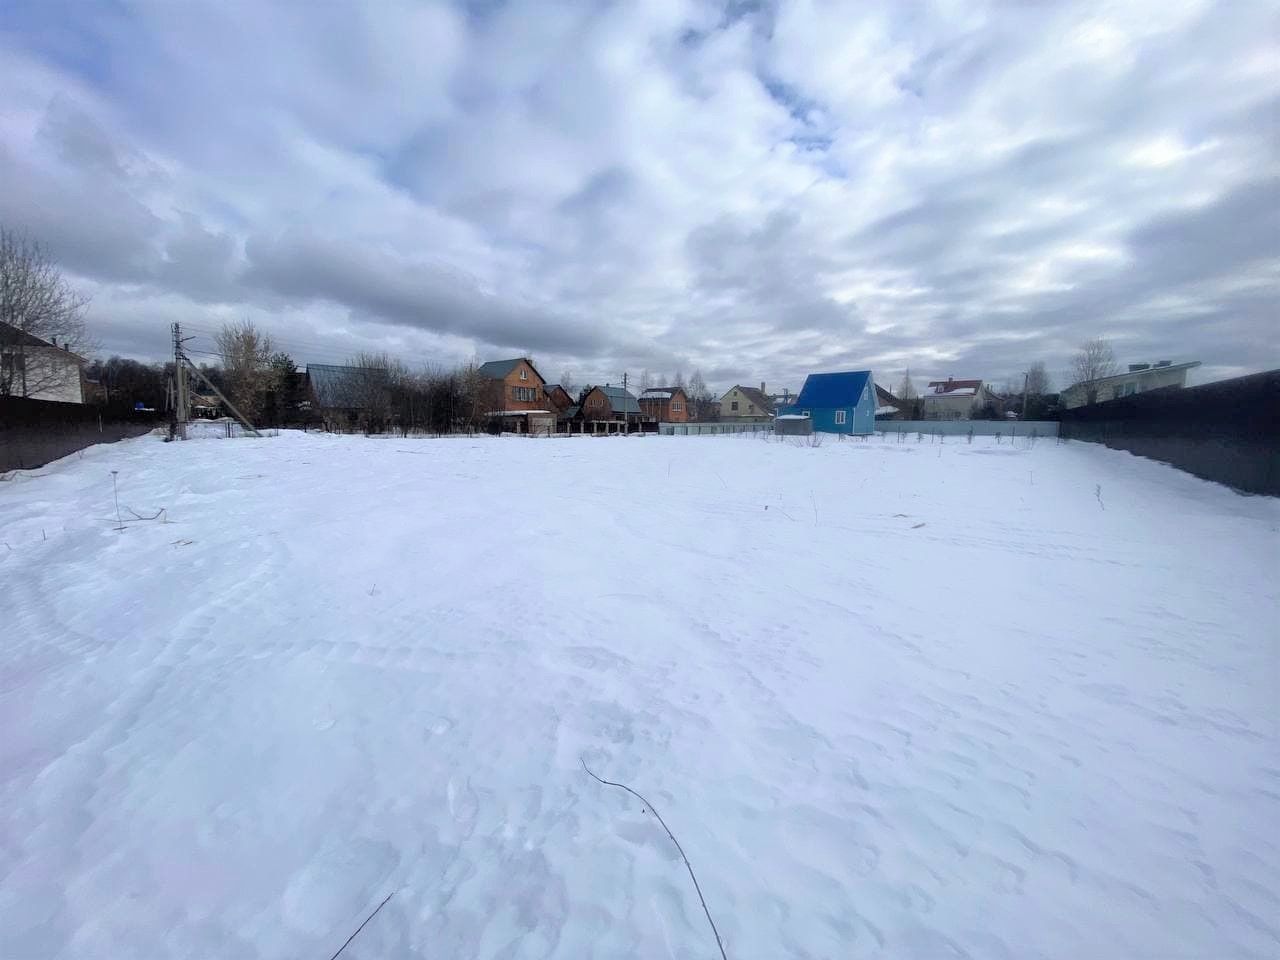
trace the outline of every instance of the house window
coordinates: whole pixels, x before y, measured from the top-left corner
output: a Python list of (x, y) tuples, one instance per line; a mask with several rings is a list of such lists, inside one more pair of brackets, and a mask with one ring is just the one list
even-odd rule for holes
[(513, 387), (513, 397), (516, 402), (533, 402), (536, 398), (536, 393), (535, 388), (529, 387)]
[(739, 403), (736, 401), (731, 401), (731, 411), (738, 411), (739, 407)]
[(847, 414), (846, 410), (841, 409), (835, 412), (835, 424), (842, 425), (846, 423)]
[(673, 400), (671, 404), (671, 409), (676, 412), (680, 412), (683, 410), (683, 406), (682, 402), (677, 400)]
[(522, 367), (519, 372), (519, 376), (520, 380), (524, 381), (528, 379), (527, 375), (527, 371)]
[(748, 412), (750, 413), (754, 413), (755, 412), (755, 408), (753, 404), (749, 404), (748, 408)]

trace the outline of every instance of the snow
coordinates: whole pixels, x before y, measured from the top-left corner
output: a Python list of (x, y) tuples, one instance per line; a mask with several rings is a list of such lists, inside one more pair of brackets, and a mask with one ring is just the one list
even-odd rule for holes
[(777, 416), (777, 420), (807, 420), (811, 418), (807, 415), (801, 414), (785, 414)]
[[(1277, 501), (1245, 497), (1155, 463), (1085, 443), (899, 442), (893, 437), (809, 445), (738, 437), (407, 440), (284, 433), (275, 437), (165, 444), (152, 437), (96, 447), (0, 485), (0, 952), (17, 958), (330, 957), (388, 894), (394, 894), (342, 957), (713, 957), (715, 948), (687, 874), (659, 823), (626, 793), (586, 777), (579, 760), (652, 799), (689, 856), (731, 957), (1275, 957), (1280, 950), (1280, 765), (1276, 719)], [(115, 525), (111, 470), (124, 506), (173, 521)]]

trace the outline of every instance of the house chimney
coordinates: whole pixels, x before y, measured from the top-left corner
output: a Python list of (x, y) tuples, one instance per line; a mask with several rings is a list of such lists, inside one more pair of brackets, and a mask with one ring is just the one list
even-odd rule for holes
[(762, 381), (760, 385), (760, 391), (762, 395), (766, 393), (766, 384)]

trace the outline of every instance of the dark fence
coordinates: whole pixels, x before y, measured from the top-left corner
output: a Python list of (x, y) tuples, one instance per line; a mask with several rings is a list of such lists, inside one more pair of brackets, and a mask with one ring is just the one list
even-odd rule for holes
[(1204, 479), (1216, 481), (1247, 493), (1280, 495), (1280, 369), (1191, 388), (1159, 390), (1060, 412), (1060, 434), (1063, 438), (1100, 443), (1171, 464)]
[(0, 471), (37, 467), (94, 444), (111, 442), (144, 434), (163, 422), (163, 415), (152, 412), (142, 413), (87, 405), (0, 396)]

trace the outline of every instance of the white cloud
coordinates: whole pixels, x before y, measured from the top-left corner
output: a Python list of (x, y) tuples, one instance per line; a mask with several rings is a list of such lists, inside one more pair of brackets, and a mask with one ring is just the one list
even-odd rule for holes
[(381, 346), (420, 360), (536, 349), (548, 367), (614, 380), (623, 369), (701, 367), (725, 379), (798, 383), (804, 372), (828, 364), (906, 366), (920, 374), (1004, 376), (1038, 358), (1059, 369), (1074, 341), (1112, 333), (1134, 352), (1185, 355), (1217, 370), (1278, 361), (1264, 331), (1277, 290), (1265, 201), (1275, 199), (1274, 119), (1280, 79), (1257, 66), (1274, 58), (1265, 10), (1233, 3), (1030, 5), (958, 0), (940, 5), (790, 3), (780, 6), (669, 1), (601, 6), (521, 0), (493, 4), (259, 5), (196, 3), (87, 8), (70, 0), (25, 8), (0, 29), (7, 106), (0, 114), (0, 221), (42, 237), (95, 294), (93, 318), (105, 348), (159, 356), (172, 316), (205, 326), (248, 314), (318, 359)]

